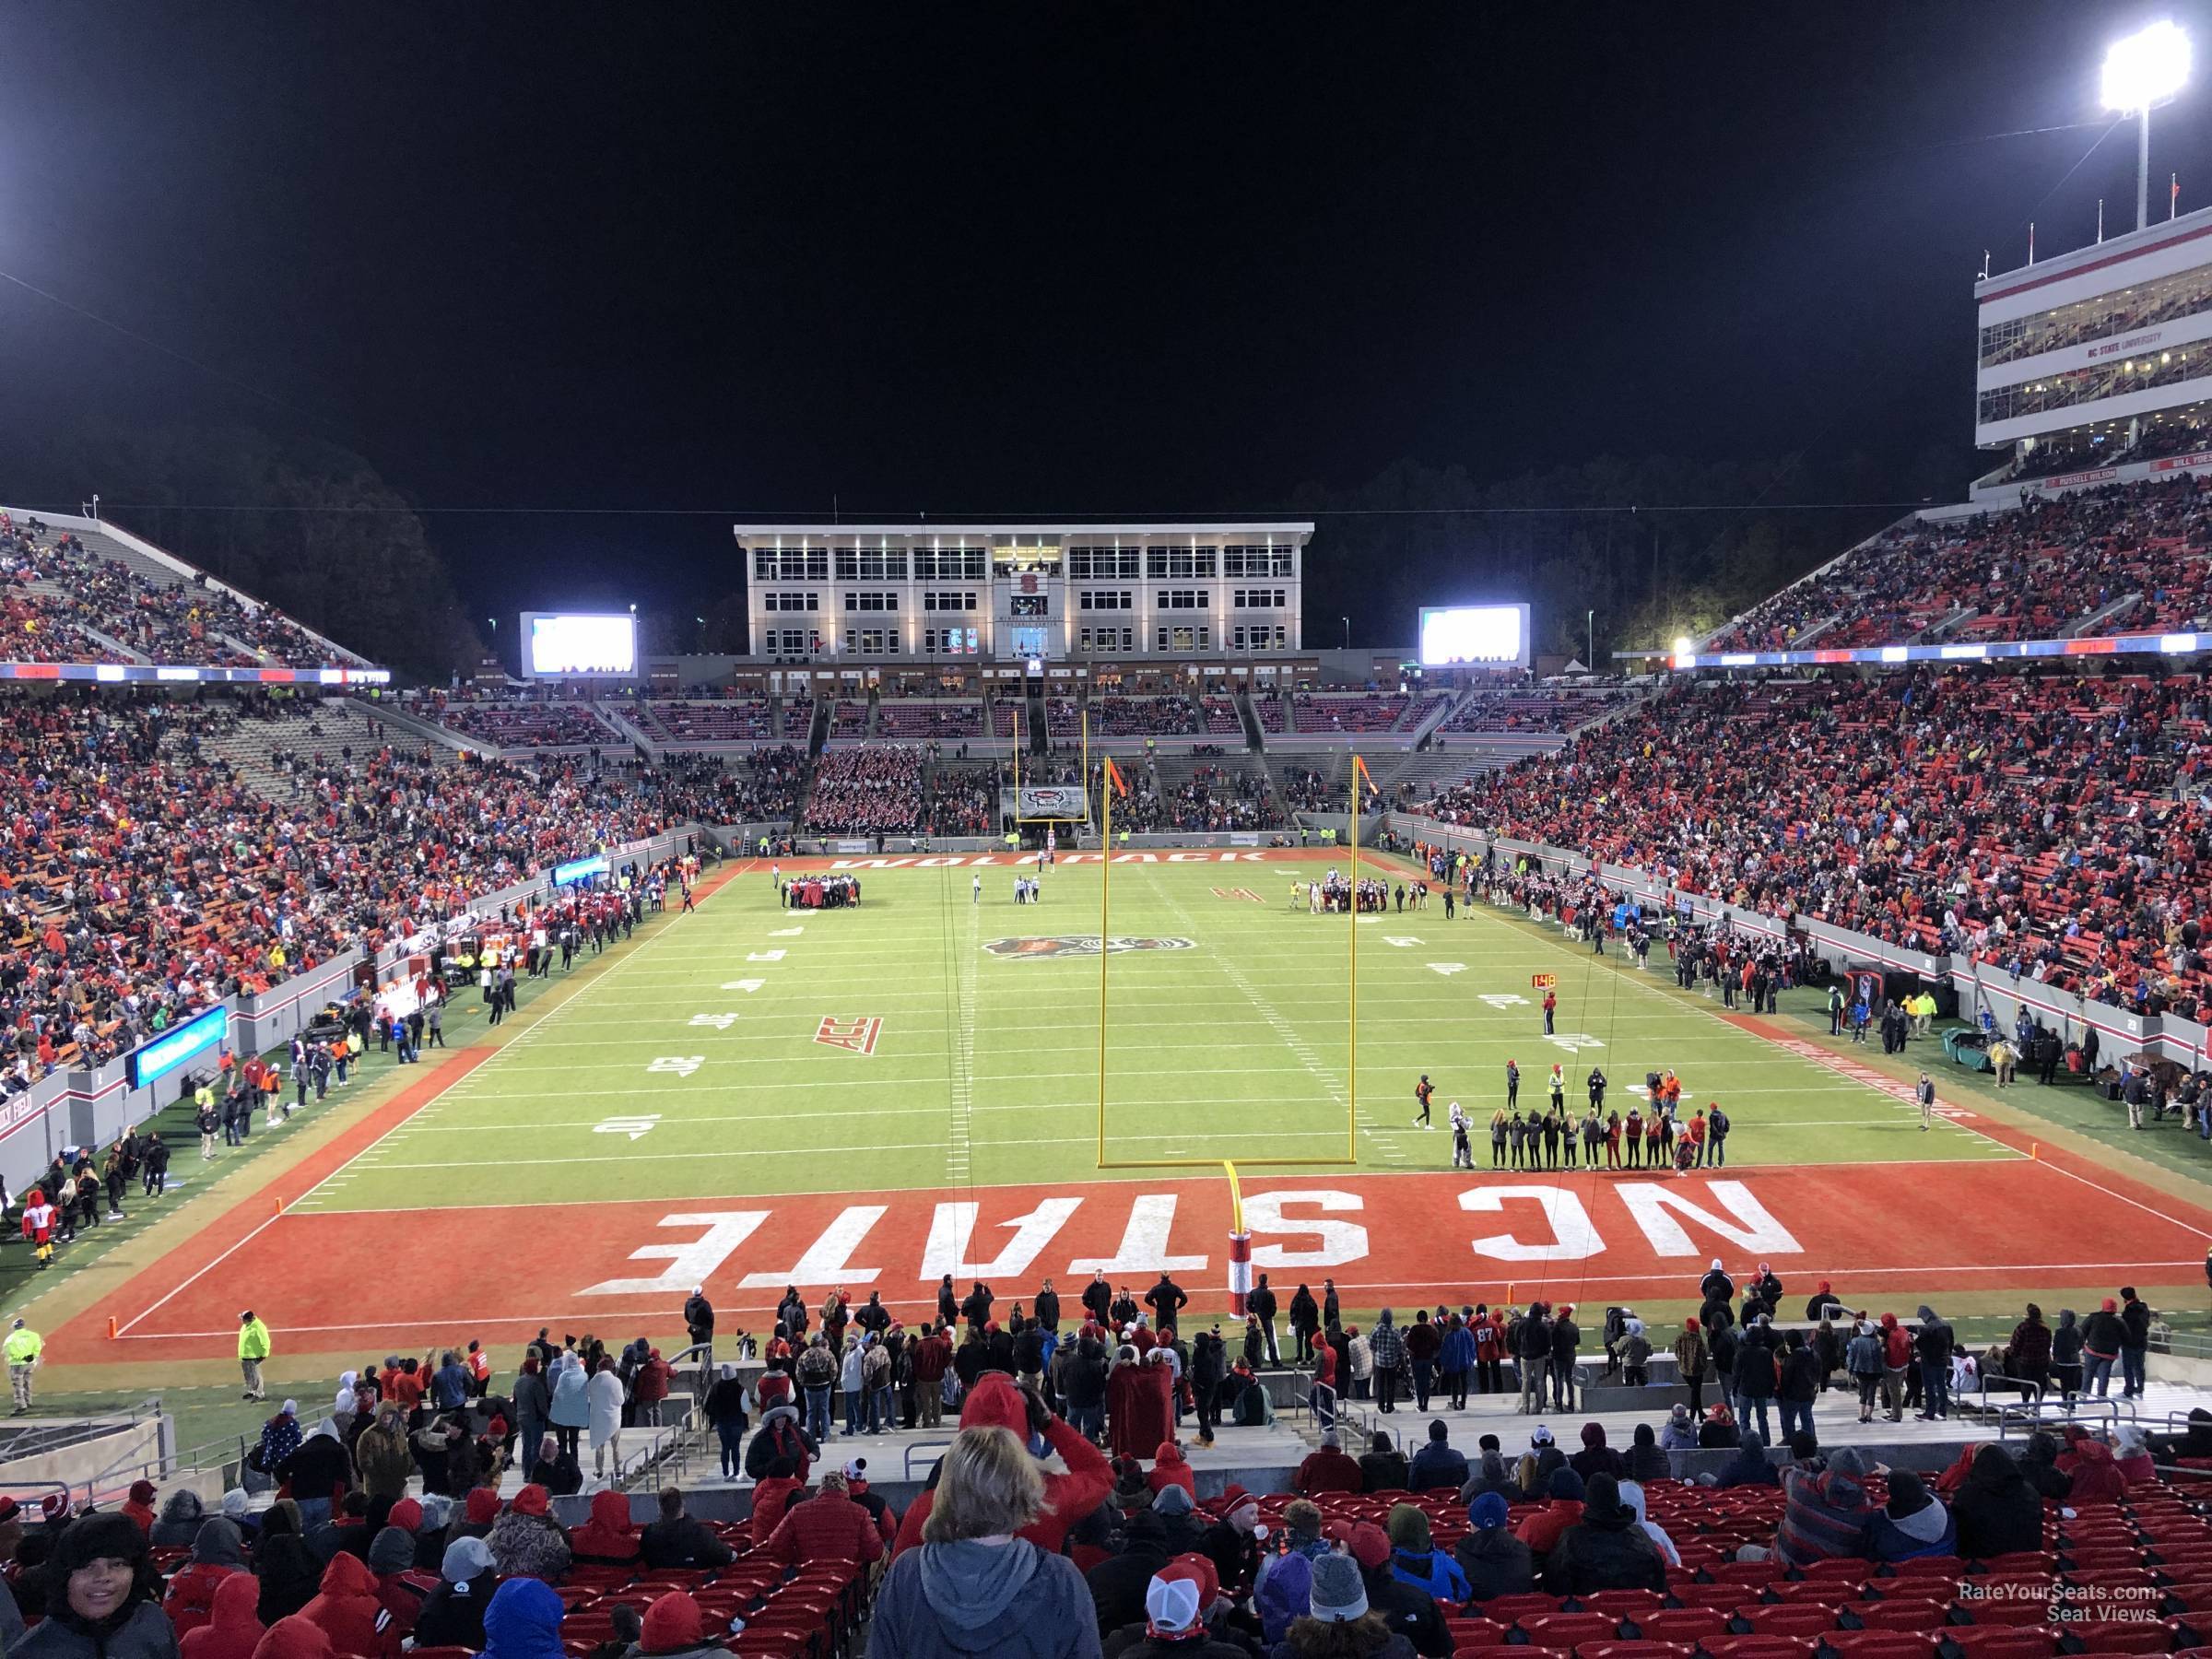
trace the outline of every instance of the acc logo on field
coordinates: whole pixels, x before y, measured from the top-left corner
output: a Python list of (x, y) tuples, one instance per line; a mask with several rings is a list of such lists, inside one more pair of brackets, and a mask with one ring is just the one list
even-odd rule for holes
[[(1090, 956), (1099, 954), (1099, 938), (1094, 935), (1004, 938), (987, 943), (983, 947), (989, 953), (1001, 958), (1027, 959)], [(1175, 936), (1150, 937), (1116, 936), (1107, 939), (1107, 950), (1115, 953), (1144, 950), (1170, 950), (1192, 948), (1195, 941)]]

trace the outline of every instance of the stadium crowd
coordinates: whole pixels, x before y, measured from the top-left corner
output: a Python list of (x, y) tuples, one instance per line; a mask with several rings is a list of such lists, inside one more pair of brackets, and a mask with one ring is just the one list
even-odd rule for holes
[(65, 691), (15, 701), (0, 746), (0, 1012), (11, 1051), (0, 1091), (15, 1092), (71, 1058), (98, 1064), (229, 994), (259, 992), (347, 948), (406, 936), (494, 891), (587, 850), (644, 838), (705, 806), (698, 778), (683, 768), (601, 772), (576, 759), (530, 771), (487, 759), (449, 764), (378, 741), (389, 729), (371, 724), (361, 747), (278, 752), (297, 786), (282, 804), (254, 793), (217, 746), (241, 721), (229, 701), (182, 702)]
[(2057, 638), (2129, 594), (2139, 601), (2110, 619), (2112, 630), (2183, 628), (2212, 617), (2212, 479), (2180, 473), (2169, 478), (2120, 484), (2030, 501), (2016, 510), (1922, 524), (1886, 533), (1759, 606), (1713, 637), (1705, 649), (1712, 652), (1792, 649), (1800, 640), (1827, 648), (1907, 642), (1963, 611), (1974, 613), (1942, 637), (1966, 640)]
[[(396, 1659), (404, 1646), (500, 1658), (816, 1653), (867, 1641), (870, 1654), (1191, 1655), (1191, 1659), (1427, 1659), (1524, 1645), (1542, 1654), (1640, 1641), (1713, 1656), (1831, 1651), (2054, 1653), (2070, 1628), (2088, 1652), (2149, 1653), (2198, 1644), (2212, 1573), (2212, 1522), (2158, 1466), (2212, 1455), (2212, 1412), (2159, 1438), (2123, 1423), (2106, 1437), (2069, 1424), (2014, 1445), (1971, 1443), (1940, 1472), (1893, 1469), (1812, 1433), (1811, 1403), (1839, 1386), (1860, 1411), (1943, 1417), (1992, 1367), (2030, 1394), (2097, 1382), (2147, 1345), (2150, 1312), (2130, 1292), (2053, 1330), (2031, 1305), (2005, 1345), (1975, 1356), (1929, 1307), (1909, 1321), (1850, 1312), (1824, 1282), (1784, 1332), (1782, 1283), (1762, 1263), (1737, 1283), (1716, 1260), (1665, 1358), (1722, 1395), (1708, 1410), (1683, 1405), (1618, 1446), (1592, 1421), (1567, 1446), (1541, 1421), (1513, 1448), (1488, 1432), (1463, 1449), (1436, 1418), (1409, 1453), (1383, 1431), (1354, 1452), (1332, 1426), (1280, 1492), (1230, 1486), (1201, 1500), (1182, 1430), (1187, 1413), (1204, 1447), (1222, 1413), (1262, 1423), (1282, 1302), (1262, 1275), (1236, 1351), (1166, 1276), (1140, 1296), (1099, 1276), (1066, 1310), (1048, 1279), (1029, 1306), (942, 1282), (935, 1318), (909, 1330), (877, 1299), (782, 1297), (768, 1343), (725, 1332), (728, 1351), (765, 1366), (749, 1386), (731, 1361), (701, 1371), (697, 1409), (717, 1432), (724, 1478), (750, 1477), (749, 1512), (736, 1522), (694, 1520), (682, 1489), (664, 1488), (641, 1525), (622, 1492), (597, 1491), (585, 1518), (565, 1524), (551, 1501), (600, 1479), (628, 1432), (659, 1428), (678, 1407), (680, 1384), (656, 1347), (538, 1334), (504, 1390), (480, 1344), (383, 1359), (341, 1374), (326, 1415), (282, 1402), (219, 1502), (140, 1480), (115, 1512), (76, 1512), (56, 1493), (31, 1527), (13, 1499), (0, 1505), (0, 1641), (41, 1659)], [(1293, 1357), (1327, 1422), (1346, 1394), (1390, 1411), (1402, 1386), (1417, 1409), (1512, 1387), (1530, 1415), (1572, 1407), (1582, 1338), (1572, 1306), (1381, 1313), (1368, 1333), (1341, 1324), (1328, 1280), (1288, 1301)], [(866, 1459), (830, 1456), (834, 1438), (898, 1426), (953, 1432), (922, 1490), (901, 1511), (872, 1488)], [(1604, 1317), (1605, 1372), (1633, 1380), (1656, 1361), (1654, 1336), (1628, 1307)], [(2068, 1628), (2053, 1610), (2113, 1585), (2157, 1585), (2124, 1610)], [(683, 1308), (688, 1336), (712, 1353), (715, 1312), (696, 1289)]]
[(811, 792), (804, 809), (805, 823), (812, 830), (843, 834), (911, 832), (920, 825), (923, 803), (922, 749), (915, 746), (877, 744), (857, 748), (824, 750), (816, 760)]
[(2201, 796), (2206, 689), (2199, 677), (2071, 676), (1957, 670), (1900, 673), (1865, 680), (1684, 686), (1557, 751), (1447, 788), (1418, 809), (1430, 816), (1653, 870), (1674, 885), (1780, 917), (1801, 913), (1920, 949), (1967, 951), (2102, 1002), (2187, 1013), (2203, 1005), (2208, 984), (2200, 921), (2211, 900), (2212, 818)]

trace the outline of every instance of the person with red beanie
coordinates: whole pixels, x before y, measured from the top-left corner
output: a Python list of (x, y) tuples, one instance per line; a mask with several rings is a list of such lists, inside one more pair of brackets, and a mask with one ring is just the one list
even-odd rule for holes
[(378, 1580), (362, 1559), (348, 1552), (341, 1552), (333, 1558), (324, 1571), (320, 1591), (302, 1609), (300, 1617), (324, 1630), (339, 1659), (391, 1659), (399, 1652), (399, 1634), (382, 1601)]
[(656, 1659), (709, 1659), (726, 1652), (708, 1631), (706, 1616), (695, 1598), (686, 1592), (673, 1591), (657, 1597), (645, 1608), (637, 1651)]
[[(995, 1426), (1008, 1429), (1034, 1451), (1038, 1435), (1063, 1462), (1064, 1471), (1047, 1471), (1044, 1477), (1044, 1509), (1017, 1535), (1053, 1556), (1061, 1553), (1069, 1529), (1090, 1515), (1111, 1494), (1114, 1481), (1108, 1457), (1032, 1394), (1024, 1392), (1006, 1376), (988, 1374), (979, 1379), (962, 1408), (960, 1429)], [(892, 1553), (894, 1558), (920, 1545), (935, 1496), (935, 1474), (930, 1483), (909, 1507), (900, 1524)]]
[(1195, 1500), (1196, 1495), (1194, 1473), (1186, 1460), (1179, 1443), (1172, 1439), (1162, 1441), (1156, 1449), (1155, 1465), (1147, 1477), (1147, 1485), (1155, 1495), (1170, 1485), (1179, 1485)]
[(154, 1484), (147, 1480), (140, 1479), (132, 1483), (124, 1501), (120, 1507), (120, 1512), (138, 1524), (142, 1530), (150, 1535), (156, 1517), (153, 1505), (158, 1493)]
[(266, 1630), (256, 1615), (259, 1583), (251, 1572), (241, 1571), (226, 1575), (216, 1586), (211, 1614), (207, 1621), (190, 1630), (180, 1637), (182, 1659), (252, 1659)]

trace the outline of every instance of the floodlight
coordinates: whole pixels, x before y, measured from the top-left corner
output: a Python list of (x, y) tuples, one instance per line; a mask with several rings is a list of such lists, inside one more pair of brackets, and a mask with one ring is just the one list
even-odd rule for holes
[(1688, 635), (1677, 636), (1674, 642), (1674, 653), (1677, 655), (1688, 655), (1694, 653), (1695, 642)]
[(2172, 100), (2186, 81), (2191, 65), (2191, 48), (2187, 33), (2170, 19), (2158, 22), (2109, 46), (2102, 71), (2101, 92), (2103, 108), (2118, 113), (2136, 113)]
[(2170, 19), (2156, 23), (2109, 46), (2102, 72), (2102, 103), (2108, 111), (2138, 117), (2137, 231), (2147, 228), (2150, 112), (2172, 100), (2186, 82), (2192, 59), (2188, 35)]

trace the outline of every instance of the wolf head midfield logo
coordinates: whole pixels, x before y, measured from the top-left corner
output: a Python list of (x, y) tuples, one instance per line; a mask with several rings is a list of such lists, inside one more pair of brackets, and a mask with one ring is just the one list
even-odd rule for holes
[[(1040, 959), (1094, 956), (1099, 954), (1100, 941), (1096, 935), (1006, 938), (986, 943), (983, 947), (989, 953), (1004, 959)], [(1111, 936), (1106, 942), (1108, 951), (1116, 952), (1188, 949), (1194, 947), (1194, 940), (1174, 936), (1146, 937)]]

